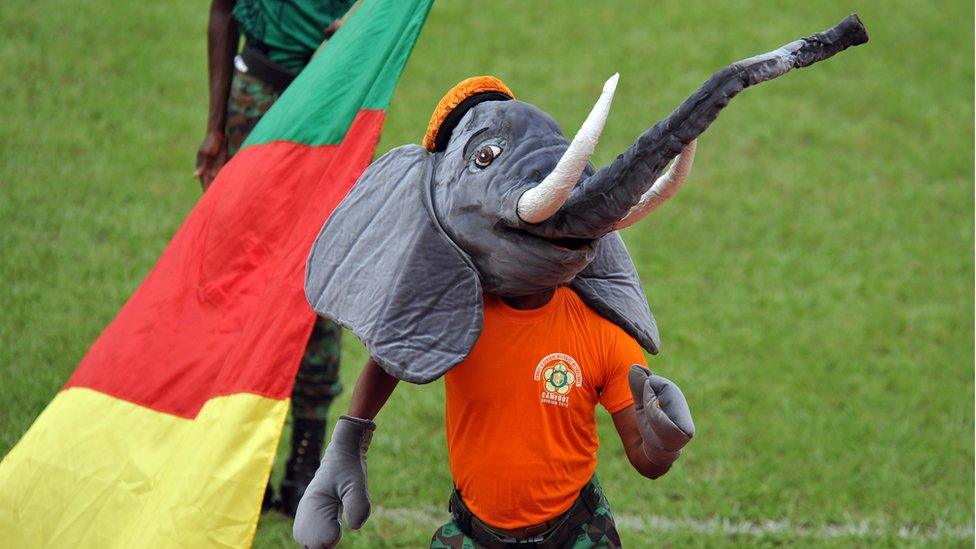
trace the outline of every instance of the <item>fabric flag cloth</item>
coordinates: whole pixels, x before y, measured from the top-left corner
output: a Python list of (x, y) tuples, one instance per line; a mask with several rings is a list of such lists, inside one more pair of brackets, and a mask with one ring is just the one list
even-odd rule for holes
[(366, 0), (280, 98), (189, 215), (149, 275), (90, 349), (71, 378), (0, 465), (0, 547), (247, 547), (254, 537), (262, 499), (287, 410), (293, 381), (315, 317), (303, 294), (305, 258), (321, 226), (372, 159), (392, 92), (425, 20), (432, 0)]

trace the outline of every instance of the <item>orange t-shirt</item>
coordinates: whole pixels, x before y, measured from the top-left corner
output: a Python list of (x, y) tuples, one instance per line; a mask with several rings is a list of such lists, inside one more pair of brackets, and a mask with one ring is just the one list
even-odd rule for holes
[(566, 511), (595, 472), (598, 443), (594, 412), (598, 402), (612, 414), (634, 403), (626, 377), (631, 364), (647, 364), (638, 343), (614, 324), (595, 313), (569, 287), (559, 287), (548, 304), (533, 310), (514, 310), (496, 296), (484, 295), (484, 327), (468, 358), (445, 375), (447, 436), (452, 477), (464, 500), (474, 514), (492, 526), (509, 529), (542, 523)]

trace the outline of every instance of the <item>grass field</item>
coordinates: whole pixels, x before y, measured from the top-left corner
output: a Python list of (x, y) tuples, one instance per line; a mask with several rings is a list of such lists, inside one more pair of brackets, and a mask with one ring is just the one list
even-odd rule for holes
[[(454, 82), (473, 74), (494, 73), (506, 80), (521, 98), (545, 108), (571, 133), (582, 119), (606, 77), (619, 70), (622, 82), (595, 161), (605, 163), (724, 64), (828, 27), (850, 12), (858, 11), (872, 35), (870, 44), (742, 94), (701, 139), (694, 171), (684, 191), (657, 214), (625, 234), (662, 330), (663, 349), (651, 367), (681, 383), (692, 405), (699, 433), (675, 469), (657, 482), (645, 481), (629, 469), (606, 413), (600, 413), (600, 472), (628, 545), (973, 545), (973, 8), (971, 2), (761, 2), (531, 3), (509, 0), (475, 4), (444, 1), (434, 7), (393, 100), (379, 152), (420, 139), (433, 104)], [(39, 1), (0, 2), (0, 376), (0, 456), (7, 453), (71, 373), (83, 353), (140, 282), (200, 194), (191, 173), (206, 114), (205, 2)], [(370, 454), (371, 491), (380, 509), (363, 530), (344, 537), (347, 547), (422, 546), (439, 523), (450, 487), (443, 430), (442, 387), (400, 387), (382, 415)], [(290, 546), (290, 522), (270, 513), (259, 524), (256, 547)], [(346, 334), (342, 380), (351, 388), (365, 355), (358, 341)], [(348, 390), (334, 409), (345, 410)]]

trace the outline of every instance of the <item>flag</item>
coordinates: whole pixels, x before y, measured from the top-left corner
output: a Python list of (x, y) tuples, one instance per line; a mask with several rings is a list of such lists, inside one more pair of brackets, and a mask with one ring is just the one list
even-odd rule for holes
[(305, 259), (321, 226), (372, 159), (392, 92), (425, 20), (432, 0), (366, 0), (283, 94), (195, 206), (146, 279), (94, 343), (70, 379), (0, 465), (0, 547), (160, 547), (249, 546), (256, 528), (261, 502), (288, 407), (292, 384), (315, 318), (303, 293)]

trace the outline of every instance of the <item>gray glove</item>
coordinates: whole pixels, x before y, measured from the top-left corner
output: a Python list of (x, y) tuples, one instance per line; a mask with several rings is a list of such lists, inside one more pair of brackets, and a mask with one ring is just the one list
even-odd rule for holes
[(674, 383), (663, 377), (655, 375), (639, 365), (633, 365), (629, 373), (629, 384), (635, 400), (635, 410), (639, 427), (643, 440), (643, 449), (649, 460), (658, 466), (670, 466), (679, 456), (681, 450), (695, 434), (695, 428), (687, 402), (682, 392)]
[(340, 514), (344, 508), (347, 525), (353, 529), (359, 529), (370, 515), (370, 501), (367, 488), (366, 453), (376, 424), (369, 420), (342, 415), (336, 423), (331, 440), (324, 454), (320, 466), (298, 505), (293, 528), (293, 538), (307, 549), (320, 549), (334, 547), (341, 537)]

